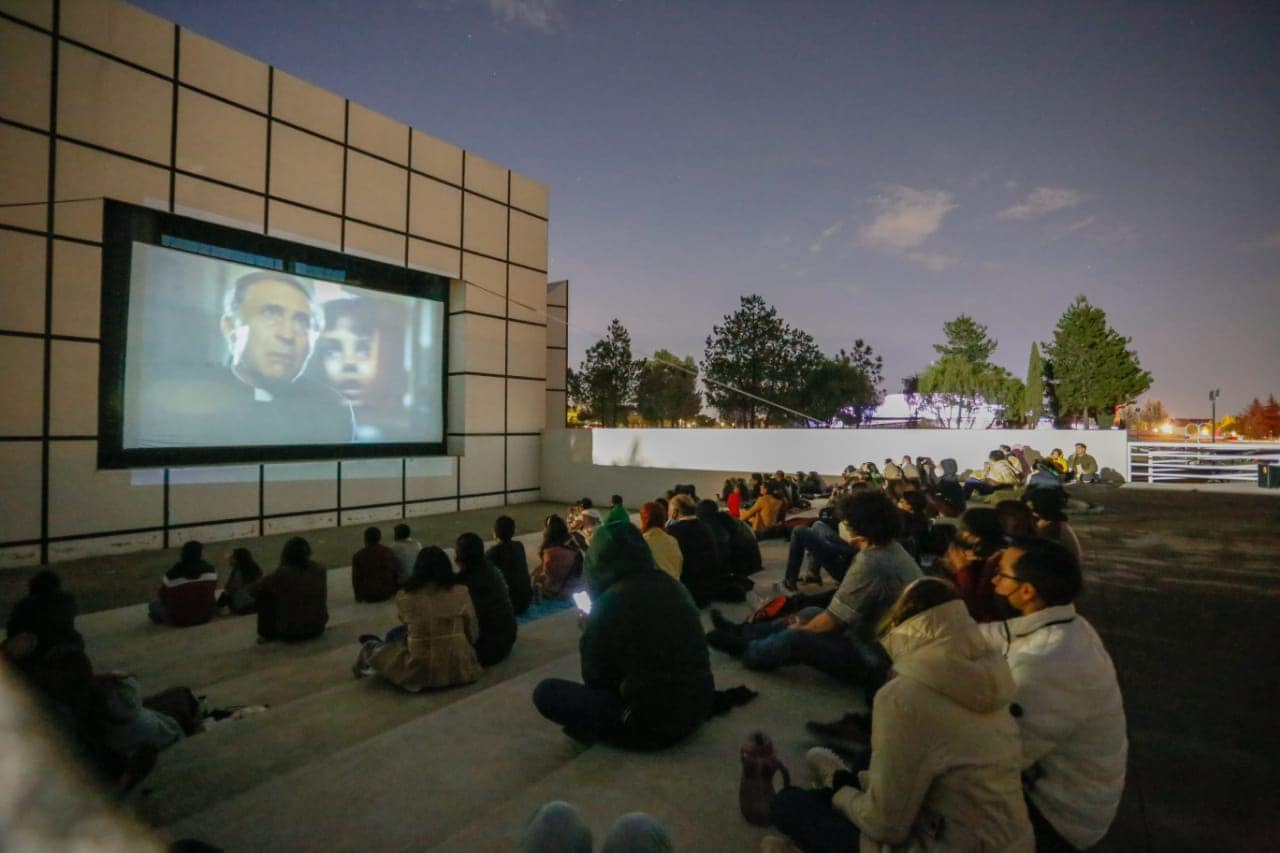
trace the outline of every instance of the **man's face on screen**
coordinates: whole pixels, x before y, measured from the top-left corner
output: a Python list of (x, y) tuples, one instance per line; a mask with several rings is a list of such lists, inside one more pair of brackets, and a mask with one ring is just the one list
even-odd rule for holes
[(230, 348), (233, 371), (243, 380), (255, 386), (264, 388), (291, 383), (300, 375), (311, 353), (317, 334), (316, 324), (308, 297), (299, 288), (282, 281), (260, 281), (249, 286), (235, 315), (223, 318), (222, 325)]
[(328, 381), (354, 403), (362, 402), (368, 395), (377, 380), (379, 352), (379, 333), (377, 329), (363, 328), (347, 315), (338, 319), (321, 337), (319, 346), (323, 355), (323, 363)]

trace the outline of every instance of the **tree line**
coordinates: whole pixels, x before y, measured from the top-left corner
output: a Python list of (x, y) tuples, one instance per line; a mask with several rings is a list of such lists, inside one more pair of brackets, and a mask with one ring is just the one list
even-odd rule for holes
[[(659, 349), (651, 358), (634, 358), (629, 331), (615, 318), (602, 338), (589, 347), (579, 367), (568, 372), (568, 396), (579, 424), (679, 426), (714, 426), (718, 421), (703, 413), (704, 407), (716, 411), (720, 422), (739, 427), (854, 427), (865, 425), (884, 398), (882, 357), (861, 337), (829, 355), (822, 352), (808, 333), (787, 323), (761, 296), (742, 296), (738, 308), (712, 327), (700, 362)], [(1080, 296), (1064, 311), (1049, 342), (1032, 344), (1024, 380), (990, 361), (998, 345), (986, 326), (964, 313), (943, 325), (943, 343), (932, 345), (937, 357), (917, 374), (902, 379), (902, 389), (921, 424), (956, 428), (972, 426), (981, 410), (992, 413), (998, 426), (1029, 426), (1048, 418), (1060, 423), (1112, 418), (1151, 386), (1151, 373), (1143, 370), (1129, 340), (1110, 327), (1104, 312)]]

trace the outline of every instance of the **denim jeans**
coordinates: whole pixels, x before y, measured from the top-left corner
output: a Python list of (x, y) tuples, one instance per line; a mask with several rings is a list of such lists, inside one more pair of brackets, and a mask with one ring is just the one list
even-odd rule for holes
[(824, 523), (816, 523), (809, 527), (797, 527), (792, 530), (785, 576), (788, 581), (796, 581), (803, 561), (805, 570), (815, 574), (824, 567), (837, 581), (842, 580), (851, 559), (856, 553), (856, 549), (840, 539), (838, 533)]
[[(743, 662), (749, 669), (770, 670), (793, 664), (806, 664), (842, 678), (856, 670), (859, 660), (854, 648), (843, 630), (824, 634), (792, 629), (785, 619), (745, 626), (747, 635), (752, 638), (743, 655)], [(795, 615), (799, 621), (807, 621), (823, 611), (819, 608), (806, 608)]]

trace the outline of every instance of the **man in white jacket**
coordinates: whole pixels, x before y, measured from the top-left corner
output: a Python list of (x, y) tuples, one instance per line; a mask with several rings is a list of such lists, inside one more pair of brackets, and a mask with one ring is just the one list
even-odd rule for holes
[(978, 625), (989, 646), (1005, 655), (1016, 686), (1013, 710), (1022, 735), (1024, 786), (1039, 851), (1085, 850), (1102, 840), (1115, 817), (1124, 785), (1127, 753), (1126, 721), (1114, 666), (1096, 631), (1075, 609), (1074, 602), (1082, 587), (1081, 567), (1073, 554), (1056, 542), (1036, 539), (1017, 542), (1005, 551), (993, 587), (1022, 615), (1006, 621)]

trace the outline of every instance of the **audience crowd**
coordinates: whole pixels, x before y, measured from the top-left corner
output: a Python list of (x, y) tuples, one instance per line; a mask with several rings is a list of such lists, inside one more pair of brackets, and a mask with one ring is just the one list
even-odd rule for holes
[[(636, 524), (617, 494), (602, 515), (587, 498), (543, 521), (531, 562), (511, 516), (496, 518), (489, 548), (475, 532), (459, 535), (450, 554), (412, 538), (408, 524), (396, 524), (390, 547), (374, 525), (350, 560), (355, 602), (392, 602), (396, 624), (361, 637), (353, 671), (413, 693), (473, 683), (510, 655), (517, 641), (517, 618), (576, 604), (580, 625), (581, 681), (547, 677), (532, 692), (533, 707), (572, 738), (638, 750), (660, 750), (686, 738), (711, 717), (755, 696), (744, 688), (716, 691), (711, 649), (738, 657), (753, 671), (806, 664), (863, 693), (870, 711), (806, 725), (826, 745), (809, 750), (813, 786), (788, 785), (751, 814), (768, 816), (788, 838), (766, 840), (765, 848), (814, 850), (891, 849), (1081, 850), (1107, 834), (1124, 785), (1127, 744), (1124, 712), (1114, 667), (1096, 632), (1074, 607), (1082, 588), (1081, 545), (1069, 522), (1067, 483), (1098, 481), (1098, 464), (1079, 443), (1070, 457), (1008, 445), (993, 449), (981, 468), (962, 472), (955, 460), (908, 456), (849, 466), (829, 485), (814, 472), (726, 479), (717, 500), (701, 498), (684, 483), (640, 505)], [(75, 624), (77, 605), (53, 571), (40, 571), (7, 619), (3, 658), (24, 680), (89, 766), (122, 791), (146, 774), (160, 750), (200, 729), (183, 695), (142, 697), (136, 679), (94, 672)], [(203, 624), (220, 612), (256, 615), (257, 642), (303, 641), (322, 635), (329, 619), (327, 575), (304, 538), (293, 537), (267, 574), (244, 547), (232, 550), (222, 591), (199, 542), (187, 541), (146, 609), (152, 622), (175, 627)], [(591, 849), (591, 834), (572, 805), (550, 802), (532, 819), (521, 850)], [(698, 611), (715, 602), (744, 602), (762, 565), (760, 540), (787, 539), (782, 583), (745, 622), (734, 622), (712, 607), (708, 632)], [(646, 814), (620, 819), (604, 849), (673, 849), (667, 830)]]

